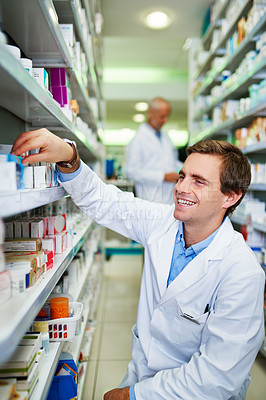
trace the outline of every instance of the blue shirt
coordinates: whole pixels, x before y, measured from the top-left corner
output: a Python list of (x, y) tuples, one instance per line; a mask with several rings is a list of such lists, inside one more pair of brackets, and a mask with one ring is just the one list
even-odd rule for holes
[(80, 174), (82, 167), (82, 163), (79, 168), (75, 171), (71, 173), (66, 173), (60, 172), (58, 168), (56, 166), (56, 168), (58, 175), (59, 178), (61, 182), (66, 182), (73, 179)]
[[(181, 223), (180, 228), (176, 235), (174, 249), (167, 284), (167, 288), (171, 283), (181, 272), (187, 265), (191, 261), (202, 251), (209, 245), (214, 238), (220, 228), (220, 227), (208, 237), (202, 241), (193, 245), (186, 249), (185, 244), (183, 232), (183, 223)], [(79, 169), (72, 173), (63, 173), (58, 170), (59, 179), (63, 182), (68, 181), (78, 176), (81, 171), (81, 165)], [(136, 400), (134, 388), (133, 384), (129, 389), (130, 400)]]

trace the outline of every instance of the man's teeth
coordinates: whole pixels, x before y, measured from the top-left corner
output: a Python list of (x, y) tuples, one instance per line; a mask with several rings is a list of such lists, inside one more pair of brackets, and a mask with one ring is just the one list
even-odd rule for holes
[(190, 206), (195, 204), (197, 203), (186, 200), (178, 199), (178, 204), (185, 205), (189, 205)]

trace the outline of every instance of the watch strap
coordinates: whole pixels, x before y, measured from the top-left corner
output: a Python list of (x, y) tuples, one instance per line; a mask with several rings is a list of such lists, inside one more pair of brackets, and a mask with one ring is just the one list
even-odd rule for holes
[(57, 166), (64, 168), (72, 168), (76, 161), (78, 156), (75, 144), (72, 142), (67, 141), (66, 143), (68, 143), (73, 149), (73, 155), (71, 159), (72, 160), (67, 161), (63, 161), (57, 162)]

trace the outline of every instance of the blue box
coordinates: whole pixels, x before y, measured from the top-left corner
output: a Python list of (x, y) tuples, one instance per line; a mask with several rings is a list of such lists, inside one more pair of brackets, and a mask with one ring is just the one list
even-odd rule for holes
[(48, 395), (46, 400), (68, 400), (77, 396), (77, 391), (78, 383), (76, 383), (72, 375), (66, 375), (56, 376), (56, 375), (65, 362), (67, 365), (78, 373), (77, 367), (73, 359), (67, 359), (65, 360), (59, 360), (59, 362), (54, 376), (52, 382)]

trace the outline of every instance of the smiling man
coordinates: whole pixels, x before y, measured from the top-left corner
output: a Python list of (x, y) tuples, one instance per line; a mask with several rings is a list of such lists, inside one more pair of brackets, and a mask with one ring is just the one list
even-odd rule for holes
[(153, 203), (134, 198), (133, 194), (122, 192), (112, 185), (105, 185), (90, 168), (81, 162), (74, 148), (45, 129), (22, 133), (13, 145), (13, 153), (19, 155), (31, 149), (40, 148), (40, 153), (26, 157), (23, 163), (43, 161), (57, 162), (60, 181), (77, 205), (98, 222), (142, 244), (145, 249), (145, 259), (136, 324), (133, 328), (132, 360), (129, 364), (127, 373), (119, 388), (113, 389), (104, 395), (104, 400), (172, 400), (176, 399), (191, 400), (244, 400), (249, 383), (249, 372), (264, 337), (263, 309), (265, 276), (256, 258), (239, 233), (234, 231), (228, 216), (241, 201), (247, 191), (250, 181), (250, 167), (247, 159), (238, 148), (229, 143), (212, 140), (203, 141), (191, 146), (174, 190), (174, 202), (173, 206)]

